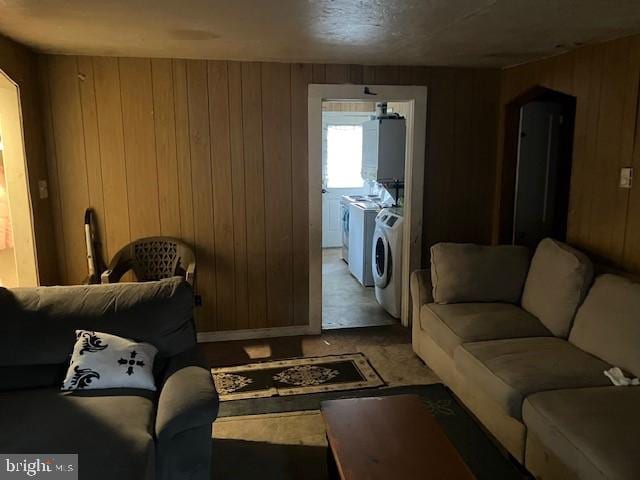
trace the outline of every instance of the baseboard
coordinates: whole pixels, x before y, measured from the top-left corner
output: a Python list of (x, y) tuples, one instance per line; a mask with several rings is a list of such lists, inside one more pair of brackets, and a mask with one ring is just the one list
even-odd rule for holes
[(201, 343), (240, 340), (268, 338), (288, 336), (294, 336), (311, 335), (316, 334), (309, 325), (304, 325), (300, 326), (291, 326), (267, 328), (234, 330), (223, 331), (197, 332), (197, 341)]

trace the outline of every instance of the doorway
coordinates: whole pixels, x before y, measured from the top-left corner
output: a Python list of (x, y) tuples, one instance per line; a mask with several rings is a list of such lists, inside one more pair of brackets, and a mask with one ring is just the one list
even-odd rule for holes
[(550, 237), (562, 241), (566, 241), (572, 161), (572, 154), (576, 101), (575, 97), (541, 87), (536, 87), (515, 99), (506, 106), (505, 159), (502, 182), (502, 202), (500, 222), (500, 242), (524, 245), (534, 249), (542, 238)]
[[(402, 323), (408, 326), (408, 282), (410, 271), (420, 266), (420, 250), (412, 240), (421, 234), (422, 204), (426, 119), (426, 87), (334, 85), (309, 85), (309, 213), (310, 217), (309, 248), (310, 330), (317, 334), (323, 329), (344, 328)], [(373, 142), (369, 140), (377, 117), (379, 126), (377, 135), (386, 135), (402, 123), (402, 145), (401, 172), (381, 179), (383, 168), (379, 171), (367, 160), (373, 157), (368, 150), (371, 145), (395, 145), (395, 142)], [(391, 242), (381, 241), (376, 265), (375, 233), (382, 217), (391, 225), (397, 222), (395, 230), (405, 233)], [(397, 309), (386, 308), (389, 302), (376, 294), (376, 290), (384, 290), (388, 284), (398, 285)], [(376, 110), (376, 104), (384, 104), (388, 107), (383, 119)], [(394, 264), (390, 244), (394, 247)], [(390, 156), (381, 150), (380, 155)], [(388, 274), (394, 268), (395, 275)]]
[(0, 286), (11, 287), (38, 286), (38, 276), (32, 218), (32, 213), (24, 148), (19, 90), (17, 85), (0, 70)]
[[(323, 310), (322, 329), (331, 329), (392, 325), (398, 321), (377, 300), (372, 265), (372, 245), (377, 215), (385, 208), (398, 207), (397, 203), (373, 177), (367, 176), (365, 159), (367, 138), (365, 131), (376, 115), (375, 102), (347, 101), (327, 101), (322, 103), (322, 260), (323, 290), (322, 294)], [(397, 147), (401, 149), (404, 158), (404, 135)]]

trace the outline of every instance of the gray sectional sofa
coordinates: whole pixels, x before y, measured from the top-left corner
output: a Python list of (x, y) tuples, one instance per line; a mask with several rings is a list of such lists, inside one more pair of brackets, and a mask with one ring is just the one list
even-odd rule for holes
[[(211, 443), (212, 423), (217, 416), (218, 400), (209, 370), (201, 365), (197, 355), (193, 314), (193, 293), (190, 286), (178, 277), (157, 282), (122, 284), (0, 290), (0, 452), (26, 454), (78, 453), (80, 477), (94, 480), (191, 479), (209, 479), (211, 475)], [(76, 329), (100, 331), (151, 343), (160, 351), (153, 366), (158, 392), (128, 389), (113, 389), (61, 392), (60, 388), (74, 344)]]
[(431, 248), (431, 270), (413, 272), (411, 280), (413, 311), (413, 349), (432, 368), (505, 448), (537, 477), (545, 479), (640, 479), (640, 386), (616, 387), (604, 374), (604, 370), (616, 366), (632, 377), (640, 376), (640, 285), (618, 275), (605, 274), (594, 277), (592, 264), (585, 255), (559, 242), (544, 239), (530, 260), (527, 249), (510, 246), (486, 247), (464, 244), (438, 244)]

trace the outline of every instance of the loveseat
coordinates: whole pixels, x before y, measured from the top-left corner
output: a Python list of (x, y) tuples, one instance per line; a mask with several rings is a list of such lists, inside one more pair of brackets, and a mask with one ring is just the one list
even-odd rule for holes
[[(190, 286), (178, 277), (154, 282), (83, 286), (0, 289), (0, 452), (20, 454), (78, 453), (80, 478), (96, 480), (189, 479), (209, 479), (211, 474), (211, 445), (212, 423), (217, 416), (218, 400), (209, 370), (202, 366), (197, 356), (193, 312), (193, 293)], [(157, 391), (126, 389), (110, 389), (64, 392), (60, 390), (75, 340), (75, 329), (100, 331), (153, 344), (159, 352), (153, 365)]]
[(536, 477), (546, 479), (640, 479), (640, 386), (614, 386), (603, 372), (616, 365), (630, 377), (640, 376), (640, 285), (618, 275), (608, 274), (594, 275), (594, 267), (585, 255), (560, 242), (545, 238), (538, 246), (532, 259), (524, 247), (507, 246), (485, 247), (466, 244), (436, 244), (431, 251), (431, 269), (414, 272), (411, 279), (413, 310), (412, 342), (414, 351), (433, 369), (503, 446)]

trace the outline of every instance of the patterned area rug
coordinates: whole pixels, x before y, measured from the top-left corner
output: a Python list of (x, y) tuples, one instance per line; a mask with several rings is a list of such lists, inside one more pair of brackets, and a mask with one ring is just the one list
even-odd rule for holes
[(362, 353), (312, 357), (253, 363), (233, 367), (211, 368), (212, 374), (221, 401), (248, 399), (361, 389), (384, 386), (384, 382), (376, 372)]

